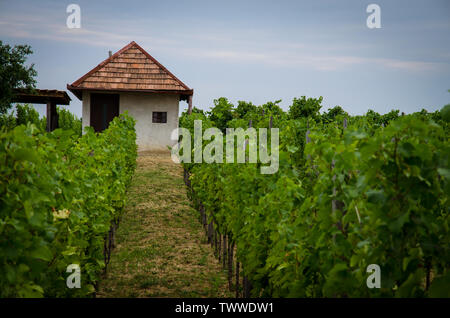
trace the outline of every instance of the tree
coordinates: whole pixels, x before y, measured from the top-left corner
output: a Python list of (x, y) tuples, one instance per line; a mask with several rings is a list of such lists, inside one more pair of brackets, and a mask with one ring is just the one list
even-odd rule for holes
[(229, 102), (226, 98), (222, 97), (214, 100), (214, 106), (209, 113), (210, 120), (214, 122), (216, 127), (224, 132), (227, 127), (227, 123), (233, 119), (233, 114), (232, 116), (234, 105)]
[(282, 100), (277, 100), (274, 102), (268, 102), (258, 107), (260, 110), (261, 108), (261, 112), (264, 111), (264, 114), (267, 116), (271, 115), (275, 116), (279, 116), (283, 114), (284, 114), (284, 112), (280, 106), (277, 104), (281, 103)]
[(343, 110), (341, 106), (336, 106), (332, 108), (331, 108), (326, 112), (322, 114), (322, 117), (326, 122), (330, 122), (334, 120), (337, 116), (341, 116), (342, 115), (348, 117), (348, 113)]
[(450, 122), (450, 104), (448, 104), (444, 106), (440, 111), (441, 116), (444, 121), (449, 122)]
[(251, 102), (239, 101), (238, 100), (238, 104), (236, 108), (234, 113), (236, 118), (245, 118), (245, 115), (249, 113), (255, 113), (257, 110), (257, 106), (253, 105)]
[(391, 110), (390, 112), (385, 114), (381, 116), (381, 122), (386, 126), (393, 120), (397, 119), (399, 116), (400, 111), (398, 110)]
[(293, 119), (305, 118), (309, 117), (316, 118), (320, 115), (319, 112), (322, 106), (321, 105), (323, 98), (322, 96), (318, 98), (310, 98), (306, 99), (303, 95), (301, 98), (294, 98), (293, 103), (290, 107), (289, 112), (289, 117)]
[(26, 58), (26, 56), (32, 54), (31, 46), (25, 45), (17, 45), (13, 47), (7, 44), (3, 44), (0, 40), (0, 114), (6, 113), (11, 106), (12, 99), (14, 95), (14, 89), (19, 88), (34, 89), (36, 82), (35, 78), (37, 74), (34, 68), (34, 64), (28, 67), (24, 65)]
[(381, 120), (381, 115), (377, 112), (371, 109), (369, 109), (365, 115), (369, 121), (369, 122), (374, 123), (378, 125), (381, 125), (382, 121)]

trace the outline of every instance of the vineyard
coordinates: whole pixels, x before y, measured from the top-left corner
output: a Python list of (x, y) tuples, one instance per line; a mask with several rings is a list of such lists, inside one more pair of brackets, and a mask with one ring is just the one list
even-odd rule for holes
[(157, 312), (209, 316), (240, 313), (259, 313), (286, 316), (329, 309), (335, 313), (393, 312), (382, 305), (398, 305), (403, 316), (429, 302), (432, 309), (450, 299), (450, 86), (450, 18), (450, 1), (292, 1), (82, 1), (78, 3), (47, 1), (0, 1), (0, 249), (0, 303), (11, 306), (11, 313), (26, 309), (48, 314), (36, 307), (56, 300), (71, 311), (92, 312), (81, 307), (97, 303), (114, 312), (123, 309), (158, 316)]
[[(183, 114), (179, 124), (193, 132), (194, 120), (202, 120), (203, 129), (215, 126), (225, 131), (225, 127), (280, 128), (279, 171), (271, 175), (260, 174), (259, 163), (229, 164), (184, 163), (186, 183), (190, 190), (190, 195), (199, 211), (210, 242), (228, 270), (229, 288), (236, 291), (236, 296), (253, 297), (449, 297), (450, 273), (449, 196), (450, 190), (448, 105), (442, 112), (429, 113), (425, 111), (401, 116), (397, 110), (382, 116), (370, 110), (365, 116), (350, 116), (338, 106), (323, 114), (319, 113), (321, 99), (301, 98), (295, 100), (288, 113), (283, 112), (276, 102), (257, 107), (249, 103), (240, 102), (236, 108), (223, 98), (215, 101), (215, 107), (208, 113), (195, 109), (191, 115)], [(377, 264), (381, 269), (381, 288), (369, 289), (366, 284), (367, 268), (371, 264)]]
[[(0, 216), (0, 297), (81, 297), (91, 295), (95, 292), (95, 286), (107, 264), (114, 244), (113, 237), (126, 200), (126, 190), (135, 169), (137, 151), (135, 141), (134, 120), (125, 114), (115, 118), (102, 134), (97, 134), (89, 127), (81, 138), (78, 132), (71, 129), (60, 129), (47, 133), (31, 122), (3, 129), (0, 134), (0, 195), (1, 199)], [(68, 289), (66, 283), (68, 264), (78, 264), (83, 275), (80, 288)]]
[[(407, 115), (395, 111), (382, 115), (370, 110), (363, 116), (351, 116), (338, 106), (320, 114), (322, 98), (295, 98), (287, 113), (275, 101), (259, 106), (240, 101), (236, 107), (222, 97), (208, 113), (195, 108), (191, 114), (183, 113), (179, 125), (194, 134), (194, 122), (201, 119), (203, 131), (215, 126), (225, 133), (227, 128), (278, 128), (279, 134), (279, 150), (278, 171), (272, 174), (261, 174), (262, 163), (182, 163), (187, 193), (197, 211), (203, 228), (190, 223), (195, 218), (184, 198), (180, 198), (181, 172), (164, 162), (142, 157), (130, 193), (128, 189), (135, 172), (137, 154), (135, 120), (125, 114), (115, 118), (104, 132), (96, 134), (90, 126), (82, 136), (78, 119), (59, 109), (62, 127), (50, 133), (44, 132), (42, 122), (32, 108), (24, 106), (17, 107), (17, 116), (3, 116), (0, 137), (0, 198), (0, 297), (26, 297), (149, 296), (180, 295), (189, 296), (234, 295), (238, 297), (449, 297), (450, 271), (449, 199), (450, 185), (449, 106), (432, 114), (425, 111)], [(68, 264), (79, 264), (83, 279), (80, 288), (67, 288)], [(381, 288), (367, 288), (368, 267), (375, 263), (381, 270)], [(120, 246), (111, 259), (119, 222), (125, 210), (128, 215), (118, 237)], [(204, 229), (213, 254), (197, 238)], [(111, 276), (105, 281), (106, 268), (112, 259)], [(142, 165), (149, 160), (155, 164), (149, 169)], [(128, 196), (132, 204), (124, 209)], [(220, 263), (228, 279), (218, 269)], [(218, 263), (209, 258), (215, 253)]]

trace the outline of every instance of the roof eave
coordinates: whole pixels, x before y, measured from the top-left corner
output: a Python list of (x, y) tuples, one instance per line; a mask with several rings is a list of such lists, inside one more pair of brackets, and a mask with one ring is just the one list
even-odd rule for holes
[(189, 96), (193, 96), (193, 89), (181, 90), (159, 90), (141, 89), (137, 90), (123, 89), (117, 89), (95, 88), (90, 88), (78, 87), (71, 85), (67, 84), (67, 89), (73, 93), (77, 97), (82, 101), (82, 91), (98, 91), (114, 93), (115, 92), (128, 92), (147, 93), (152, 94), (156, 93), (163, 94), (180, 94), (180, 100), (187, 100)]
[(82, 90), (79, 88), (69, 84), (67, 84), (67, 89), (71, 92), (80, 100), (82, 100)]
[(19, 88), (14, 90), (14, 95), (12, 99), (13, 102), (23, 103), (44, 104), (51, 102), (51, 103), (55, 103), (61, 105), (69, 105), (71, 100), (68, 94), (64, 91), (44, 89), (31, 89), (31, 90)]

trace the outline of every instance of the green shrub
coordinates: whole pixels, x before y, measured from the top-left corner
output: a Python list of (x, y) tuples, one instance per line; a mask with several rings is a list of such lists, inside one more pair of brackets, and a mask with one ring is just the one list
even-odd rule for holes
[(41, 130), (45, 130), (46, 126), (46, 119), (44, 116), (41, 120), (39, 117), (39, 114), (31, 105), (27, 104), (17, 104), (16, 107), (16, 125), (26, 125), (27, 123), (31, 123), (35, 125)]
[(58, 119), (58, 124), (59, 128), (66, 129), (70, 129), (74, 131), (76, 135), (81, 136), (82, 132), (82, 123), (81, 119), (77, 118), (76, 115), (65, 109), (60, 107), (57, 107)]

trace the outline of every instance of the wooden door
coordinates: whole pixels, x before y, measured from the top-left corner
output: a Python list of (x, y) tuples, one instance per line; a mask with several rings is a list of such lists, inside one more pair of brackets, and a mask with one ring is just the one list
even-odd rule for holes
[(119, 115), (119, 94), (102, 94), (92, 93), (90, 101), (90, 126), (92, 126), (96, 132), (100, 132), (108, 128), (109, 124), (113, 119), (115, 117)]

